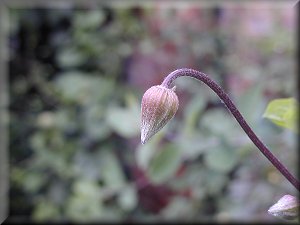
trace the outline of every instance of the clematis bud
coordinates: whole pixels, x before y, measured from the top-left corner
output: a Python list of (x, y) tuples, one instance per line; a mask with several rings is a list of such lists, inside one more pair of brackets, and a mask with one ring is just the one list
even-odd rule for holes
[(295, 197), (291, 195), (284, 195), (281, 199), (268, 210), (268, 213), (272, 214), (274, 216), (279, 217), (283, 219), (290, 220), (296, 219), (299, 215), (299, 202), (296, 197)]
[(141, 143), (144, 144), (155, 134), (166, 125), (166, 124), (175, 114), (178, 108), (179, 103), (178, 98), (175, 92), (175, 88), (169, 89), (160, 85), (152, 87), (146, 91), (142, 99), (141, 108), (142, 115), (141, 126)]

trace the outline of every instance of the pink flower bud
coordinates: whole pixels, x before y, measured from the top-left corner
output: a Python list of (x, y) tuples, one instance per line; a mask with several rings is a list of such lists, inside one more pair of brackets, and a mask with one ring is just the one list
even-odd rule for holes
[(152, 87), (146, 91), (142, 99), (141, 108), (142, 113), (141, 130), (141, 143), (144, 144), (155, 134), (166, 125), (166, 124), (175, 114), (178, 108), (179, 103), (178, 98), (174, 91), (175, 87), (171, 89), (158, 85)]
[(268, 213), (272, 214), (274, 216), (279, 217), (283, 219), (289, 220), (293, 220), (299, 217), (299, 202), (297, 198), (291, 195), (284, 195), (282, 198), (268, 210)]

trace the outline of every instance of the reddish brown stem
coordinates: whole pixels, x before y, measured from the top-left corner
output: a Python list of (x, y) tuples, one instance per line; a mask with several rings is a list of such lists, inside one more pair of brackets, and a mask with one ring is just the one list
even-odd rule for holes
[(208, 76), (205, 74), (196, 70), (184, 68), (180, 69), (174, 71), (167, 76), (162, 83), (162, 87), (163, 86), (170, 89), (173, 82), (176, 78), (183, 76), (188, 76), (196, 79), (201, 81), (211, 88), (219, 97), (224, 103), (240, 125), (248, 136), (257, 147), (262, 153), (279, 171), (299, 192), (300, 190), (300, 183), (276, 157), (272, 153), (262, 142), (253, 131), (247, 123), (228, 95), (223, 91), (223, 89)]

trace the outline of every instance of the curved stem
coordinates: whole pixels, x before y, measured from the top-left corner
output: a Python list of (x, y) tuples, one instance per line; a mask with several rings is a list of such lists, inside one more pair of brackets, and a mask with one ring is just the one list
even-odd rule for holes
[(257, 147), (262, 153), (279, 171), (299, 192), (300, 190), (300, 183), (288, 170), (271, 152), (262, 142), (256, 135), (247, 123), (228, 95), (224, 92), (222, 88), (209, 77), (205, 74), (196, 70), (184, 68), (180, 69), (174, 71), (167, 76), (164, 80), (161, 85), (167, 88), (171, 88), (173, 81), (177, 78), (183, 76), (188, 76), (196, 79), (201, 81), (211, 88), (219, 97), (224, 103), (248, 136)]

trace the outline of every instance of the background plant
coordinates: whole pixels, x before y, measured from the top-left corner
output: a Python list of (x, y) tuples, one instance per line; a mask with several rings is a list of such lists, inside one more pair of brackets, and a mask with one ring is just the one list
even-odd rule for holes
[(295, 62), (294, 21), (295, 11), (290, 8), (275, 8), (258, 4), (251, 7), (164, 7), (159, 4), (146, 7), (118, 7), (88, 6), (83, 9), (22, 9), (10, 10), (10, 160), (11, 194), (10, 217), (12, 221), (21, 218), (44, 222), (50, 220), (72, 220), (76, 222), (106, 220), (143, 220), (180, 219), (186, 221), (202, 221), (206, 220), (223, 221), (233, 220), (250, 221), (275, 221), (265, 210), (285, 192), (295, 195), (295, 190), (279, 176), (275, 169), (263, 160), (257, 160), (258, 152), (236, 124), (216, 96), (192, 81), (184, 80), (177, 84), (181, 106), (177, 115), (166, 128), (146, 146), (140, 145), (139, 107), (141, 95), (148, 87), (161, 82), (164, 76), (176, 68), (189, 66), (214, 75), (214, 79), (229, 92), (255, 131), (295, 175), (296, 162), (295, 133), (280, 128), (261, 117), (269, 101), (275, 98), (295, 96), (294, 68)]

